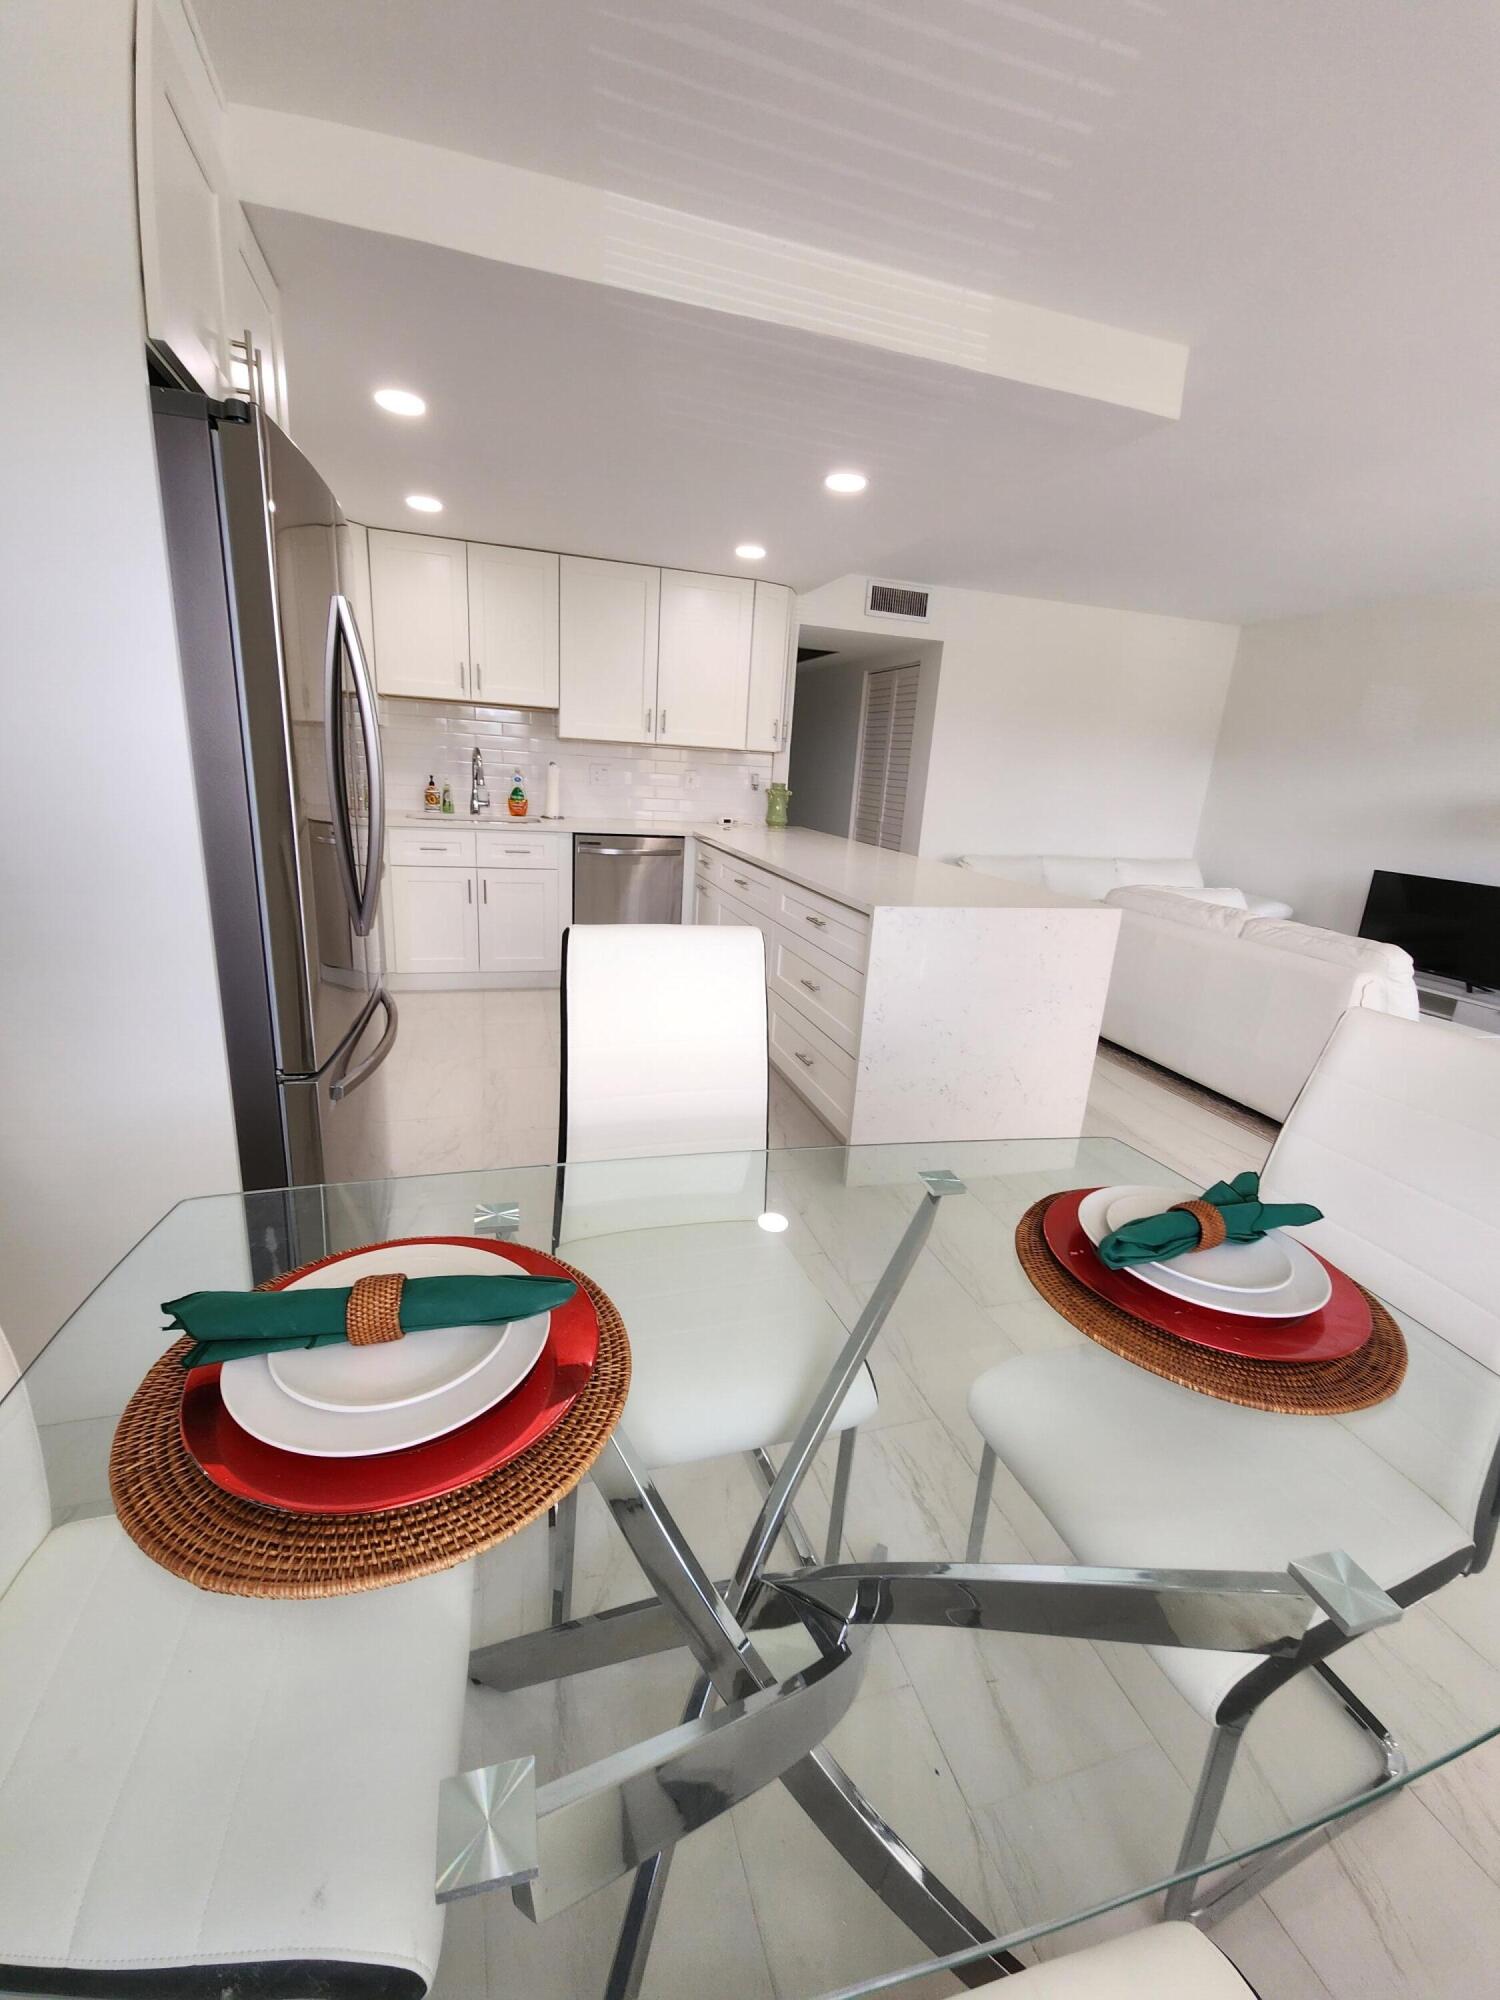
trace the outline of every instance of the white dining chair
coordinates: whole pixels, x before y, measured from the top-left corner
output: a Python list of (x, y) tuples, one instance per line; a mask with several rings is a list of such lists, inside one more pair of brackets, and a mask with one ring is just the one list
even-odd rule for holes
[[(1290, 1560), (1341, 1548), (1403, 1606), (1487, 1562), (1495, 1535), (1500, 1434), (1500, 1039), (1460, 1027), (1354, 1009), (1342, 1018), (1290, 1114), (1261, 1176), (1265, 1199), (1312, 1201), (1326, 1219), (1295, 1233), (1410, 1319), (1410, 1371), (1396, 1399), (1339, 1420), (1270, 1415), (1212, 1400), (1149, 1375), (1091, 1343), (1003, 1362), (972, 1384), (968, 1409), (984, 1443), (968, 1552), (978, 1561), (997, 1459), (1017, 1478), (1079, 1560), (1106, 1564), (1283, 1569)], [(1163, 1670), (1213, 1728), (1178, 1866), (1187, 1870), (1207, 1855), (1236, 1754), (1251, 1717), (1292, 1675), (1311, 1665), (1357, 1721), (1383, 1742), (1389, 1772), (1400, 1754), (1376, 1719), (1326, 1663), (1343, 1638), (1321, 1618), (1290, 1661), (1165, 1647), (1154, 1654)], [(1192, 1907), (1191, 1879), (1169, 1892), (1169, 1915)]]
[[(619, 1307), (632, 1339), (633, 1373), (621, 1427), (647, 1469), (749, 1453), (763, 1479), (773, 1476), (768, 1450), (790, 1440), (848, 1336), (787, 1245), (782, 1217), (767, 1214), (768, 1064), (764, 939), (753, 926), (572, 926), (565, 935), (562, 977), (562, 1074), (556, 1243), (559, 1255), (587, 1270)], [(847, 1395), (832, 1425), (840, 1440), (827, 1539), (828, 1560), (837, 1560), (857, 1426), (877, 1409), (873, 1379), (866, 1368)], [(575, 1494), (559, 1507), (553, 1530), (553, 1612), (556, 1623), (570, 1616)]]
[(311, 1993), (362, 2000), (421, 2000), (435, 1973), (444, 1924), (433, 1890), (439, 1784), (458, 1767), (473, 1586), (466, 1567), (388, 1589), (316, 1602), (268, 1602), (202, 1592), (152, 1563), (108, 1515), (53, 1525), (39, 1435), (9, 1347), (0, 1337), (0, 1954), (0, 1992), (213, 2000), (228, 1992), (301, 2000)]
[(1018, 1977), (1023, 1984), (1014, 1988), (1016, 2000), (1256, 2000), (1256, 1994), (1227, 1958), (1194, 1925), (1170, 1921), (1063, 1956), (993, 1983), (1009, 1992)]

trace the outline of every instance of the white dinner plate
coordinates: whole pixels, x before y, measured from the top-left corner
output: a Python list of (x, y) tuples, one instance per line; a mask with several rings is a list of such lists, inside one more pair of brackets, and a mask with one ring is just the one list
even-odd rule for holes
[[(1191, 1250), (1171, 1259), (1156, 1260), (1162, 1268), (1182, 1271), (1197, 1283), (1234, 1292), (1269, 1292), (1286, 1286), (1292, 1280), (1293, 1265), (1284, 1239), (1276, 1232), (1249, 1243), (1224, 1243), (1208, 1250)], [(1135, 1220), (1162, 1212), (1164, 1189), (1152, 1187), (1131, 1189), (1108, 1202), (1104, 1219), (1105, 1233), (1112, 1232)]]
[[(461, 1427), (513, 1392), (534, 1367), (546, 1344), (551, 1314), (545, 1313), (484, 1330), (501, 1336), (478, 1366), (445, 1387), (397, 1405), (336, 1409), (320, 1407), (285, 1392), (268, 1364), (287, 1355), (249, 1357), (223, 1364), (219, 1387), (226, 1409), (245, 1431), (271, 1446), (308, 1456), (357, 1457), (406, 1449)], [(379, 1248), (309, 1275), (297, 1285), (351, 1283), (355, 1277), (400, 1270), (410, 1276), (521, 1274), (521, 1266), (497, 1254), (447, 1245), (404, 1245)], [(357, 1348), (344, 1345), (316, 1350), (294, 1350), (300, 1358), (328, 1354), (344, 1354), (350, 1368), (373, 1362), (377, 1370), (394, 1348), (417, 1347), (440, 1336), (435, 1332), (405, 1336), (401, 1341)], [(419, 1251), (429, 1253), (428, 1268), (414, 1270)], [(441, 1268), (430, 1267), (433, 1253)]]
[[(273, 1353), (265, 1357), (276, 1385), (294, 1399), (320, 1409), (350, 1412), (395, 1408), (426, 1399), (458, 1385), (489, 1361), (508, 1333), (507, 1322), (432, 1330), (415, 1337), (358, 1348), (345, 1343)], [(499, 1275), (503, 1261), (491, 1253), (449, 1245), (429, 1243), (402, 1245), (399, 1267), (410, 1278)], [(289, 1290), (345, 1287), (390, 1267), (389, 1252), (377, 1250), (339, 1260), (298, 1280)]]
[[(1332, 1297), (1332, 1279), (1317, 1258), (1295, 1238), (1276, 1230), (1255, 1245), (1221, 1245), (1211, 1251), (1190, 1252), (1169, 1260), (1126, 1266), (1129, 1275), (1171, 1296), (1218, 1311), (1248, 1317), (1297, 1318), (1318, 1310)], [(1104, 1236), (1131, 1220), (1160, 1212), (1182, 1197), (1181, 1191), (1158, 1186), (1118, 1186), (1095, 1191), (1080, 1204), (1079, 1222), (1089, 1240), (1097, 1246)], [(1266, 1276), (1280, 1267), (1264, 1256), (1246, 1267), (1252, 1276), (1259, 1272), (1260, 1283), (1242, 1287), (1226, 1283), (1238, 1259), (1225, 1254), (1260, 1250), (1267, 1245), (1286, 1262), (1286, 1277), (1267, 1286)], [(1199, 1281), (1195, 1266), (1212, 1259), (1209, 1279)]]

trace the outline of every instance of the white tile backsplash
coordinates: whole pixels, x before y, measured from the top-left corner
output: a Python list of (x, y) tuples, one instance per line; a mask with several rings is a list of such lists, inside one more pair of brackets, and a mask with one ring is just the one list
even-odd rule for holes
[[(773, 762), (770, 754), (559, 739), (554, 711), (497, 708), (385, 697), (380, 702), (388, 812), (420, 811), (427, 774), (451, 785), (457, 810), (467, 810), (472, 749), (481, 748), (491, 798), (498, 807), (519, 768), (535, 813), (542, 809), (548, 762), (560, 764), (563, 815), (575, 818), (593, 813), (701, 820), (727, 815), (759, 817)], [(760, 794), (751, 789), (751, 772), (759, 774)]]

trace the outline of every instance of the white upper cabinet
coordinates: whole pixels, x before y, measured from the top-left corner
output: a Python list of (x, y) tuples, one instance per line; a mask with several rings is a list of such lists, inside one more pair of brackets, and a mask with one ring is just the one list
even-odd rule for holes
[(560, 664), (559, 735), (609, 741), (650, 742), (656, 737), (658, 626), (661, 573), (652, 567), (564, 555), (560, 564)]
[(661, 574), (660, 633), (657, 684), (657, 740), (665, 743), (726, 748), (745, 748), (755, 583), (750, 579), (665, 570)]
[(788, 586), (757, 581), (754, 585), (754, 609), (745, 744), (746, 749), (775, 752), (782, 749), (786, 681), (792, 622), (792, 592)]
[(147, 332), (208, 395), (252, 397), (283, 427), (288, 419), (278, 290), (233, 188), (227, 162), (225, 103), (198, 36), (180, 0), (142, 0), (137, 11), (135, 58), (136, 164), (140, 247)]
[(559, 680), (559, 558), (555, 553), (471, 543), (467, 547), (468, 614), (472, 692), (475, 700), (509, 705), (556, 708)]
[(472, 698), (469, 644), (469, 600), (466, 545), (458, 541), (371, 528), (369, 546), (377, 686), (380, 694), (461, 700)]

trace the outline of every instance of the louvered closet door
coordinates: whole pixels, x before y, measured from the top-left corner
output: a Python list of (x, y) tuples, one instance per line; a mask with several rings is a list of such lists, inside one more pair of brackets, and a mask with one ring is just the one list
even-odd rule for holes
[(869, 672), (866, 676), (864, 722), (853, 821), (853, 838), (896, 851), (901, 847), (915, 728), (919, 668), (915, 665)]

